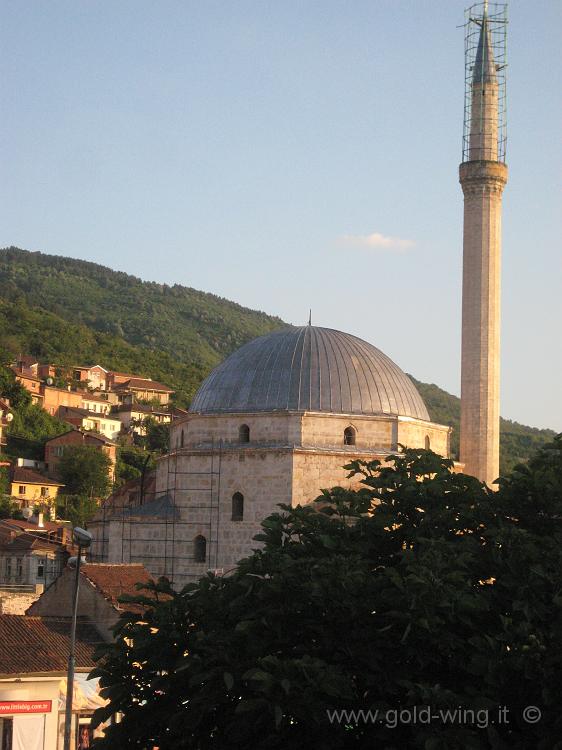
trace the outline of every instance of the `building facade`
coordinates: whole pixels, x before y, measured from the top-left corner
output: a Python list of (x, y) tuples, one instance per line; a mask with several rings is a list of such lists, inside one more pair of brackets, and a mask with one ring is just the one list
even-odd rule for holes
[(384, 460), (404, 446), (431, 449), (448, 457), (451, 428), (431, 422), (423, 401), (409, 378), (382, 352), (356, 337), (328, 329), (307, 326), (279, 331), (257, 339), (242, 347), (212, 372), (194, 398), (188, 415), (171, 423), (170, 453), (158, 460), (154, 493), (142, 492), (142, 502), (109, 510), (103, 523), (97, 518), (96, 534), (102, 537), (107, 562), (142, 562), (153, 575), (167, 575), (177, 587), (200, 577), (209, 569), (226, 572), (258, 545), (253, 539), (265, 517), (278, 510), (278, 504), (298, 505), (312, 502), (325, 488), (359, 486), (343, 467), (353, 459)]
[(500, 279), (502, 193), (508, 178), (504, 152), (500, 152), (499, 93), (498, 70), (505, 67), (496, 64), (495, 53), (502, 53), (502, 45), (494, 40), (494, 27), (504, 20), (488, 15), (486, 2), (481, 18), (471, 17), (469, 23), (477, 24), (478, 39), (467, 92), (470, 115), (463, 162), (460, 166), (460, 180), (464, 197), (461, 388), (460, 460), (465, 464), (466, 472), (491, 485), (499, 476), (500, 391)]

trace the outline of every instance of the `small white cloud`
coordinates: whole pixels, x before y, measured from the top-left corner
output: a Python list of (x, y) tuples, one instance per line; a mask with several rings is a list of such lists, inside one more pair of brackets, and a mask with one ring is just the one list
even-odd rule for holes
[(345, 235), (340, 239), (341, 244), (352, 247), (357, 247), (381, 249), (395, 251), (403, 251), (414, 246), (414, 241), (396, 237), (386, 236), (377, 232), (366, 235)]

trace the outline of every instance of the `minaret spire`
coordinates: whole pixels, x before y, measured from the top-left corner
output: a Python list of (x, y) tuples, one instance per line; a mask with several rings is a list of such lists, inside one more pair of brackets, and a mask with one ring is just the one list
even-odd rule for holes
[[(475, 56), (466, 65), (473, 72), (467, 77), (468, 127), (463, 162), (460, 166), (460, 180), (464, 195), (461, 400), (460, 460), (465, 464), (465, 471), (490, 484), (499, 476), (500, 275), (502, 191), (507, 181), (507, 168), (499, 151), (500, 89), (497, 60), (494, 50), (502, 41), (501, 32), (494, 41), (494, 26), (505, 22), (505, 6), (500, 20), (489, 17), (488, 2), (468, 9), (467, 40), (476, 44), (467, 44), (467, 53)], [(481, 8), (481, 16), (474, 12)]]

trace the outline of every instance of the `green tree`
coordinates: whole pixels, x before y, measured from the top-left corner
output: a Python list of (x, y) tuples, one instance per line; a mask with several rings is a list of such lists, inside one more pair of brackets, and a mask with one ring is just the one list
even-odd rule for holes
[(144, 424), (146, 432), (146, 446), (149, 451), (160, 453), (167, 453), (169, 449), (169, 435), (170, 429), (168, 424), (158, 423), (155, 419), (148, 417), (144, 420)]
[(116, 472), (116, 483), (120, 484), (127, 481), (141, 477), (144, 470), (145, 472), (152, 471), (155, 467), (155, 457), (142, 448), (134, 446), (123, 446), (118, 449)]
[(72, 526), (87, 527), (88, 522), (95, 514), (99, 507), (95, 497), (84, 495), (76, 495), (62, 494), (57, 496), (57, 517), (71, 522)]
[(79, 495), (98, 498), (107, 495), (111, 485), (109, 474), (111, 463), (110, 458), (103, 452), (92, 446), (80, 445), (65, 447), (58, 465), (58, 472), (61, 482), (65, 485), (64, 490), (65, 494), (74, 495)]
[(21, 518), (22, 516), (18, 506), (10, 497), (10, 486), (9, 475), (7, 467), (0, 466), (0, 519), (11, 518)]
[[(259, 539), (265, 545), (239, 564), (231, 576), (221, 578), (210, 575), (176, 593), (164, 578), (147, 588), (161, 600), (137, 599), (147, 607), (141, 622), (134, 613), (125, 613), (97, 671), (110, 704), (95, 715), (98, 721), (120, 710), (124, 720), (110, 728), (101, 748), (254, 748), (422, 748), (426, 750), (561, 748), (562, 654), (562, 436), (558, 438), (526, 466), (517, 467), (494, 494), (473, 477), (452, 473), (452, 464), (429, 451), (407, 450), (389, 466), (354, 461), (348, 468), (363, 479), (358, 491), (335, 488), (307, 507), (285, 507), (264, 521)], [(431, 706), (432, 716), (444, 711), (466, 711), (464, 719), (412, 721), (413, 709)], [(334, 710), (372, 710), (380, 720), (335, 719)], [(536, 723), (525, 722), (523, 711), (529, 705), (538, 707), (543, 717)]]

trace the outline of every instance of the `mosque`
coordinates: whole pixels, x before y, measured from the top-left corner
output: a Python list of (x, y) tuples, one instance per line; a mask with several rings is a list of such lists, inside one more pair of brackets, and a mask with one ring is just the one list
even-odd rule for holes
[[(143, 562), (154, 576), (167, 575), (177, 588), (202, 576), (210, 569), (224, 574), (253, 549), (262, 521), (282, 504), (293, 505), (311, 503), (324, 488), (358, 486), (343, 467), (353, 459), (384, 460), (402, 446), (429, 449), (449, 458), (451, 427), (433, 423), (422, 398), (407, 375), (378, 348), (350, 334), (310, 325), (277, 331), (248, 342), (219, 365), (200, 386), (187, 415), (171, 424), (170, 452), (158, 460), (153, 493), (111, 513), (91, 526), (98, 543), (98, 558), (110, 562)], [(482, 15), (472, 18), (478, 30), (470, 71), (467, 145), (459, 173), (465, 197), (464, 231), (461, 462), (483, 481), (492, 482), (499, 474), (499, 271), (501, 195), (508, 174), (498, 147), (499, 88), (494, 57), (493, 25), (485, 3)]]

